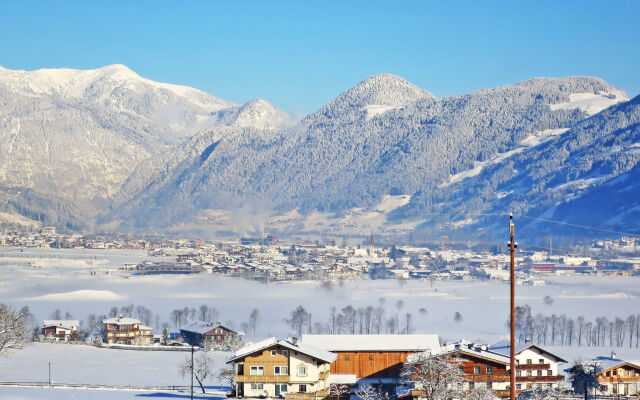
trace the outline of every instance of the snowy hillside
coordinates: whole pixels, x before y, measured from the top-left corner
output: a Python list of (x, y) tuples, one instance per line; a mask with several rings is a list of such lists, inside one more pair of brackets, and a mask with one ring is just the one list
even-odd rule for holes
[[(116, 197), (113, 212), (103, 215), (102, 222), (114, 219), (135, 226), (170, 226), (200, 223), (215, 225), (222, 220), (226, 231), (237, 209), (256, 216), (272, 229), (314, 232), (367, 231), (366, 225), (387, 228), (393, 232), (413, 230), (418, 224), (427, 227), (434, 217), (425, 218), (424, 200), (430, 201), (431, 207), (447, 204), (447, 196), (461, 183), (510, 162), (513, 157), (567, 134), (570, 128), (589, 116), (579, 105), (554, 108), (549, 105), (570, 103), (574, 94), (591, 93), (597, 97), (604, 93), (619, 93), (612, 101), (624, 100), (624, 94), (597, 78), (534, 79), (517, 84), (449, 98), (439, 99), (399, 78), (385, 74), (369, 78), (347, 91), (291, 129), (271, 132), (264, 130), (222, 131), (219, 127), (197, 135), (163, 157), (141, 165)], [(384, 213), (376, 213), (377, 205), (388, 195), (412, 196), (410, 203)], [(457, 201), (461, 209), (476, 210), (477, 194), (472, 191), (463, 191)], [(507, 196), (508, 189), (492, 195), (497, 199)], [(456, 225), (462, 228), (473, 220), (463, 218), (466, 222)]]
[[(32, 71), (15, 71), (0, 67), (0, 160), (0, 190), (12, 190), (17, 196), (14, 200), (4, 199), (0, 204), (3, 210), (15, 214), (21, 214), (52, 224), (86, 228), (92, 226), (92, 216), (116, 194), (122, 184), (141, 161), (164, 153), (170, 145), (201, 131), (218, 125), (276, 127), (289, 122), (288, 115), (261, 101), (242, 106), (222, 100), (196, 89), (183, 86), (155, 82), (141, 77), (123, 65), (111, 65), (93, 70), (47, 69)], [(75, 207), (79, 208), (78, 212), (63, 211)], [(45, 200), (54, 196), (56, 202)]]

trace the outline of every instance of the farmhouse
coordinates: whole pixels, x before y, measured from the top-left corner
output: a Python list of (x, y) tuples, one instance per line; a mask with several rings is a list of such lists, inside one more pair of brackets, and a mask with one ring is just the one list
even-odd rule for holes
[(44, 320), (42, 325), (41, 332), (45, 339), (59, 341), (74, 341), (77, 334), (77, 329), (79, 325), (79, 320)]
[(225, 326), (218, 322), (217, 323), (197, 321), (180, 328), (181, 336), (185, 337), (185, 341), (191, 345), (203, 347), (209, 349), (235, 348), (242, 343), (242, 337), (244, 333), (235, 331)]
[(102, 323), (105, 325), (106, 335), (105, 339), (108, 344), (142, 344), (140, 345), (151, 344), (153, 341), (153, 335), (151, 332), (151, 328), (141, 324), (141, 321), (133, 318), (126, 318), (120, 315), (119, 317), (102, 320)]
[(330, 363), (336, 360), (336, 355), (324, 350), (303, 343), (295, 338), (290, 338), (279, 341), (273, 337), (240, 349), (235, 354), (227, 363), (233, 364), (235, 373), (235, 385), (236, 397), (276, 397), (283, 396), (287, 399), (306, 400), (325, 397), (329, 391)]
[[(527, 341), (524, 343), (520, 343), (515, 346), (516, 368), (516, 393), (525, 389), (546, 388), (556, 388), (560, 382), (564, 381), (564, 376), (558, 374), (558, 364), (567, 362), (566, 360), (536, 345)], [(509, 358), (510, 354), (510, 343), (505, 340), (497, 343), (489, 347), (489, 350), (503, 355)]]
[(640, 393), (640, 365), (632, 362), (626, 361), (616, 358), (615, 352), (608, 357), (598, 357), (590, 361), (599, 366), (602, 370), (598, 377), (598, 381), (602, 386), (601, 394), (609, 396), (638, 396)]

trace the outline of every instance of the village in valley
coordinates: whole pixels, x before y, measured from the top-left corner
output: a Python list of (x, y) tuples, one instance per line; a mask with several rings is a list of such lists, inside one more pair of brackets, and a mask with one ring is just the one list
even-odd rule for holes
[[(504, 339), (489, 343), (465, 339), (465, 330), (458, 330), (458, 337), (447, 339), (436, 332), (415, 333), (411, 312), (401, 313), (402, 299), (395, 302), (396, 312), (385, 309), (382, 297), (376, 306), (332, 308), (328, 322), (312, 322), (311, 312), (299, 305), (283, 321), (291, 335), (284, 337), (265, 337), (255, 333), (262, 315), (256, 306), (245, 323), (221, 322), (220, 311), (206, 305), (173, 309), (169, 321), (162, 323), (154, 312), (143, 306), (126, 305), (92, 313), (86, 320), (78, 320), (56, 309), (48, 319), (37, 321), (26, 305), (20, 312), (32, 324), (23, 344), (36, 343), (40, 346), (60, 346), (71, 355), (79, 344), (113, 352), (171, 352), (195, 356), (186, 368), (201, 371), (193, 373), (203, 393), (209, 388), (205, 381), (223, 383), (226, 397), (284, 398), (288, 400), (347, 399), (351, 396), (367, 400), (402, 399), (439, 399), (433, 383), (434, 374), (442, 374), (448, 394), (456, 392), (458, 398), (485, 399), (510, 397), (510, 343)], [(392, 280), (401, 290), (411, 282), (433, 287), (433, 282), (509, 281), (509, 258), (504, 250), (466, 247), (448, 241), (446, 236), (433, 246), (377, 245), (373, 233), (354, 246), (337, 245), (335, 240), (320, 241), (282, 240), (273, 235), (218, 241), (87, 237), (57, 233), (53, 227), (31, 232), (4, 231), (0, 236), (0, 260), (27, 270), (47, 270), (48, 264), (28, 257), (20, 264), (20, 256), (31, 249), (48, 249), (47, 257), (55, 257), (56, 251), (73, 248), (91, 258), (92, 251), (113, 251), (134, 250), (146, 255), (141, 261), (108, 268), (94, 267), (89, 275), (106, 274), (126, 277), (170, 279), (175, 276), (212, 275), (237, 280), (248, 280), (269, 284), (318, 281), (323, 296), (331, 297), (333, 288), (349, 282)], [(570, 398), (585, 391), (574, 385), (577, 365), (589, 365), (595, 384), (588, 388), (599, 396), (637, 396), (640, 392), (640, 359), (616, 356), (615, 349), (637, 349), (640, 332), (640, 314), (591, 321), (564, 315), (534, 315), (528, 305), (516, 307), (516, 392), (524, 398)], [(551, 278), (570, 276), (634, 279), (640, 274), (640, 258), (636, 252), (637, 238), (593, 241), (588, 247), (589, 254), (561, 254), (561, 250), (524, 250), (517, 252), (516, 286), (546, 286)], [(212, 367), (209, 355), (223, 356), (224, 364)], [(452, 320), (458, 325), (464, 316), (457, 310)], [(55, 387), (60, 384), (51, 381), (31, 384)], [(591, 357), (575, 359), (582, 349)], [(424, 317), (428, 311), (422, 307), (416, 317)], [(428, 376), (415, 373), (433, 367)], [(554, 300), (547, 295), (543, 302), (550, 306)]]

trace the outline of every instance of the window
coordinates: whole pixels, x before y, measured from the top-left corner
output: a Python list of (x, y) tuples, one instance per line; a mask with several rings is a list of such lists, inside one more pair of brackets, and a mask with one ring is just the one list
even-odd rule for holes
[(530, 365), (531, 363), (532, 365), (532, 359), (527, 359), (526, 362), (526, 364)]
[(551, 370), (547, 370), (547, 376), (551, 376), (553, 375), (553, 371)]
[(287, 384), (281, 384), (280, 387), (280, 392), (283, 393), (287, 392), (288, 388), (287, 390)]
[(481, 367), (479, 366), (474, 366), (474, 373), (475, 375), (479, 375), (481, 372)]
[(283, 356), (287, 356), (289, 355), (289, 351), (287, 350), (282, 350), (282, 354)]
[(463, 375), (465, 373), (464, 368), (464, 366), (459, 366), (460, 371)]
[(271, 356), (275, 356), (277, 355), (277, 351), (275, 350), (271, 350)]
[(526, 376), (532, 376), (532, 371), (530, 370), (528, 370), (526, 374)]
[(307, 366), (305, 365), (299, 365), (297, 369), (297, 375), (300, 376), (307, 376)]
[(493, 385), (493, 383), (491, 382), (487, 382), (486, 385), (488, 389), (492, 389)]
[(251, 390), (263, 390), (263, 384), (261, 383), (251, 383)]
[(602, 386), (602, 391), (607, 391), (608, 387), (607, 385), (602, 385), (601, 388)]
[(543, 371), (541, 370), (537, 370), (537, 376), (541, 376), (543, 375)]
[(521, 370), (517, 370), (516, 372), (516, 376), (520, 376), (522, 375), (522, 371)]
[(288, 375), (288, 366), (274, 366), (274, 375)]
[(544, 362), (545, 364), (544, 359), (540, 358), (542, 359), (539, 359), (539, 364), (544, 364)]
[(492, 366), (488, 366), (487, 365), (486, 370), (487, 375), (492, 375), (494, 372), (494, 367)]
[(521, 390), (522, 385), (520, 384), (516, 384), (516, 388), (517, 390)]
[(472, 381), (470, 382), (469, 383), (469, 388), (472, 389), (475, 387), (475, 383)]
[(307, 391), (307, 385), (305, 384), (300, 384), (299, 387), (299, 392), (302, 393), (306, 393)]
[(617, 370), (616, 369), (612, 370), (613, 377), (614, 376), (618, 375), (617, 374)]
[(250, 375), (260, 375), (260, 376), (264, 375), (264, 367), (262, 366), (251, 366), (250, 369)]

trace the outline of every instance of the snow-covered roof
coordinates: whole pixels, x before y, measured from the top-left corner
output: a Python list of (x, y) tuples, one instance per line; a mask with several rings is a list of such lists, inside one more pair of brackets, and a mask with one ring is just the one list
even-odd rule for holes
[(235, 331), (225, 326), (218, 322), (213, 322), (195, 321), (184, 326), (180, 328), (180, 331), (195, 332), (193, 333), (204, 334), (212, 329), (220, 327), (226, 329), (230, 331), (235, 332)]
[(125, 325), (140, 324), (141, 322), (140, 320), (132, 318), (120, 317), (116, 317), (118, 318), (111, 318), (102, 320), (103, 325), (104, 324)]
[(330, 352), (296, 340), (292, 338), (289, 338), (278, 341), (276, 337), (271, 337), (271, 338), (252, 344), (246, 346), (236, 351), (235, 355), (226, 362), (229, 363), (246, 356), (273, 346), (278, 345), (297, 352), (331, 363), (338, 357), (336, 355)]
[[(436, 355), (441, 354), (454, 353), (458, 352), (469, 355), (491, 360), (504, 364), (510, 364), (510, 357), (489, 350), (487, 345), (483, 345), (471, 342), (467, 340), (461, 339), (455, 343), (443, 346), (431, 351), (424, 352), (428, 354)], [(419, 354), (408, 356), (407, 362), (412, 362), (414, 358)]]
[(606, 357), (600, 356), (590, 360), (589, 364), (590, 363), (597, 364), (603, 371), (619, 366), (623, 364), (629, 364), (637, 368), (640, 368), (640, 366), (632, 362), (627, 361), (613, 357)]
[[(515, 354), (519, 354), (523, 351), (533, 347), (537, 349), (541, 352), (549, 355), (555, 358), (557, 362), (565, 363), (568, 361), (554, 354), (535, 344), (527, 343), (517, 343), (515, 347)], [(510, 342), (506, 340), (502, 340), (490, 346), (489, 350), (506, 356), (510, 356)]]
[(435, 349), (440, 347), (438, 335), (434, 334), (394, 335), (390, 334), (384, 335), (302, 335), (302, 342), (331, 351), (422, 351), (431, 349)]
[(80, 325), (78, 320), (44, 320), (43, 323), (43, 327), (47, 327), (54, 326), (66, 328), (70, 329), (72, 328), (76, 328)]

